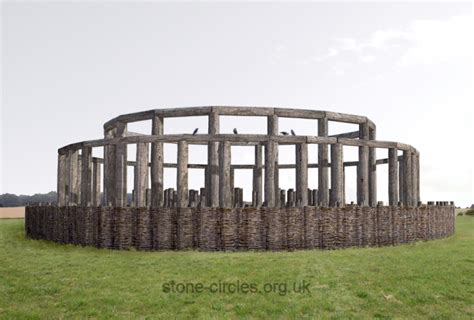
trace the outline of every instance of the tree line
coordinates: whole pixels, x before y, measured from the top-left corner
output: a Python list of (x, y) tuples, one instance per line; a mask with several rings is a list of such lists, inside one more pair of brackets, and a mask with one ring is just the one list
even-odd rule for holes
[(40, 193), (32, 195), (19, 195), (7, 193), (0, 195), (0, 207), (19, 207), (24, 206), (28, 204), (39, 203), (55, 203), (57, 200), (57, 193), (54, 191), (47, 193)]

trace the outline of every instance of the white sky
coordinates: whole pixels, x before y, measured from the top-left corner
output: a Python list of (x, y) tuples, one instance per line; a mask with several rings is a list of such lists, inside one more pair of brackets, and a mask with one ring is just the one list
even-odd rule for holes
[[(457, 205), (467, 206), (474, 202), (473, 169), (473, 50), (472, 4), (424, 3), (371, 4), (357, 3), (245, 4), (215, 3), (131, 3), (90, 2), (52, 3), (2, 2), (1, 7), (1, 120), (0, 193), (32, 194), (56, 189), (57, 148), (69, 143), (102, 137), (104, 122), (120, 114), (162, 107), (218, 105), (279, 106), (319, 109), (366, 115), (377, 124), (378, 139), (405, 142), (414, 146), (421, 152), (421, 200), (455, 200)], [(265, 129), (264, 119), (223, 118), (220, 131), (228, 133), (235, 126), (242, 132), (258, 132)], [(165, 132), (190, 132), (196, 127), (205, 132), (205, 119), (167, 121)], [(293, 128), (300, 134), (316, 134), (316, 125), (310, 121), (280, 120), (281, 131)], [(253, 151), (233, 148), (233, 163), (250, 163), (253, 159)], [(379, 199), (387, 202), (386, 167), (379, 166)], [(249, 199), (251, 172), (241, 172), (236, 178), (236, 186), (244, 187)], [(348, 172), (348, 201), (355, 199), (355, 169)], [(294, 162), (293, 148), (280, 148), (280, 163)], [(205, 149), (192, 147), (190, 161), (205, 162)], [(281, 188), (294, 187), (294, 176), (281, 172)], [(202, 186), (202, 172), (191, 172), (190, 188)], [(166, 169), (165, 184), (171, 187), (175, 182), (174, 171)], [(330, 126), (330, 133), (356, 130), (353, 126)], [(344, 148), (345, 160), (356, 160), (352, 148)], [(131, 125), (130, 130), (148, 132), (148, 125)], [(311, 171), (310, 186), (316, 188), (316, 171)], [(166, 160), (173, 162), (171, 145), (165, 151)], [(310, 148), (310, 162), (316, 162), (316, 152)], [(386, 158), (386, 152), (379, 149), (377, 158)], [(135, 158), (132, 146), (129, 158)]]

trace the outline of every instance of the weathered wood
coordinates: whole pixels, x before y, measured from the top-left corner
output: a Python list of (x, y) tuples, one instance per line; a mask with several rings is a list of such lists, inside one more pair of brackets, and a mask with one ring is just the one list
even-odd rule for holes
[(403, 205), (404, 203), (405, 205), (405, 190), (404, 192), (405, 186), (405, 180), (404, 167), (404, 163), (403, 156), (400, 157), (398, 162), (399, 170), (399, 175), (398, 173), (399, 183), (398, 182), (399, 189), (398, 193), (399, 195), (399, 203)]
[[(219, 207), (219, 169), (218, 167), (219, 163), (218, 146), (219, 146), (218, 142), (209, 142), (208, 147), (208, 166), (209, 168), (207, 172), (209, 176), (207, 180), (208, 184), (205, 189), (208, 191), (208, 205), (211, 207)], [(220, 127), (219, 114), (216, 112), (212, 112), (209, 114), (208, 125), (208, 132), (211, 136), (219, 133), (219, 125)]]
[[(318, 199), (322, 206), (329, 206), (329, 196), (328, 173), (328, 144), (318, 144), (318, 165), (319, 163), (318, 172), (318, 188), (319, 192)], [(326, 117), (318, 120), (318, 136), (323, 137), (328, 137), (328, 120)]]
[(388, 175), (389, 173), (388, 180), (388, 188), (389, 206), (396, 206), (399, 200), (398, 193), (398, 185), (399, 181), (398, 174), (398, 150), (395, 148), (390, 148), (388, 151), (389, 162)]
[[(268, 170), (274, 170), (272, 180), (267, 180), (267, 172), (264, 173), (266, 174), (265, 181), (265, 194), (267, 192), (267, 181), (269, 184), (273, 182), (273, 188), (268, 190), (268, 192), (272, 192), (274, 194), (268, 200), (272, 200), (268, 202), (266, 196), (267, 207), (274, 207), (278, 206), (279, 202), (279, 198), (277, 193), (279, 188), (279, 179), (278, 156), (278, 143), (272, 140), (271, 142), (267, 144), (268, 151), (269, 152), (265, 151), (265, 161), (268, 162), (268, 161), (272, 162), (270, 167), (268, 167)], [(278, 136), (279, 130), (278, 115), (272, 115), (267, 117), (267, 136)], [(264, 170), (267, 171), (267, 166)]]
[(93, 174), (92, 181), (92, 205), (96, 206), (100, 206), (101, 204), (101, 165), (97, 160), (93, 159), (92, 160), (92, 176)]
[(343, 146), (340, 144), (331, 145), (331, 185), (330, 206), (334, 207), (338, 204), (343, 205), (344, 201), (344, 197), (343, 195), (344, 191), (343, 186)]
[(295, 145), (296, 157), (295, 156), (296, 161), (296, 203), (300, 206), (308, 206), (308, 147), (306, 143), (305, 143)]
[(279, 116), (280, 117), (291, 118), (312, 119), (319, 119), (324, 117), (326, 112), (317, 110), (300, 109), (280, 108), (275, 108), (274, 111), (275, 115)]
[(419, 200), (417, 197), (417, 184), (418, 186), (417, 177), (417, 170), (418, 172), (417, 166), (417, 164), (418, 166), (416, 153), (412, 152), (411, 155), (411, 176), (412, 184), (411, 182), (412, 192), (411, 190), (412, 196), (412, 201), (411, 205), (415, 207)]
[[(151, 207), (157, 207), (162, 206), (163, 202), (163, 164), (164, 160), (163, 149), (163, 142), (153, 142), (151, 145), (151, 168), (150, 172), (151, 180)], [(152, 121), (152, 135), (163, 135), (164, 125), (162, 117), (154, 115)]]
[(79, 196), (80, 192), (79, 193), (80, 184), (78, 189), (79, 180), (78, 176), (80, 171), (82, 169), (79, 165), (79, 160), (78, 151), (70, 151), (67, 156), (67, 172), (68, 176), (67, 183), (68, 194), (67, 199), (67, 203), (70, 205), (75, 204), (79, 204), (80, 200)]
[(135, 194), (134, 203), (135, 207), (146, 207), (146, 190), (148, 186), (148, 145), (145, 143), (139, 143), (136, 147), (136, 164), (134, 170), (134, 186)]
[(403, 151), (404, 184), (404, 205), (408, 206), (412, 206), (413, 204), (413, 184), (412, 173), (413, 175), (411, 157), (412, 153), (409, 151)]
[(188, 145), (186, 141), (180, 141), (178, 144), (178, 157), (177, 161), (178, 165), (177, 172), (177, 191), (176, 206), (181, 208), (183, 207), (187, 207), (189, 202), (188, 197)]
[[(357, 167), (357, 201), (359, 205), (365, 206), (369, 205), (369, 151), (367, 146), (359, 146), (359, 163)], [(367, 123), (359, 124), (359, 130), (360, 136), (358, 137), (362, 140), (368, 140), (369, 136), (369, 128)]]
[(415, 197), (418, 202), (419, 202), (421, 201), (420, 192), (420, 154), (418, 153), (416, 153), (416, 165), (417, 163), (416, 172), (416, 184)]
[(269, 141), (265, 147), (265, 193), (264, 197), (265, 201), (267, 207), (275, 207), (277, 204), (275, 197), (276, 197), (275, 183), (274, 182), (275, 176), (275, 172), (276, 154), (275, 150), (277, 146), (275, 142)]
[[(104, 199), (103, 201), (105, 206), (112, 206), (115, 202), (115, 169), (115, 157), (116, 159), (115, 151), (116, 145), (105, 145), (104, 148), (104, 178), (103, 176), (104, 186), (103, 195)], [(113, 139), (114, 134), (114, 130), (105, 130), (104, 134), (105, 140)]]
[(68, 203), (66, 203), (67, 195), (66, 197), (67, 187), (67, 156), (64, 154), (58, 154), (57, 180), (57, 200), (58, 206), (64, 206)]
[[(127, 144), (118, 144), (115, 148), (115, 202), (113, 205), (116, 207), (122, 207), (126, 206), (127, 202)], [(115, 134), (118, 138), (122, 136), (126, 129), (126, 125), (122, 123), (117, 123), (117, 130)]]
[(252, 195), (256, 197), (251, 201), (255, 202), (257, 207), (261, 206), (263, 200), (262, 199), (263, 192), (262, 185), (262, 176), (263, 156), (262, 147), (261, 145), (257, 145), (256, 147), (255, 145), (255, 164), (253, 167), (253, 191)]
[[(373, 207), (377, 205), (378, 201), (377, 200), (377, 179), (376, 148), (372, 147), (369, 147), (369, 152), (368, 156), (369, 166), (368, 180), (369, 187), (369, 205)], [(369, 140), (373, 142), (376, 138), (376, 133), (375, 129), (369, 129)]]
[(81, 159), (82, 163), (81, 174), (81, 198), (80, 202), (81, 206), (90, 206), (92, 203), (92, 147), (82, 147), (82, 155)]
[(231, 151), (231, 147), (229, 142), (221, 142), (219, 150), (219, 189), (220, 193), (219, 198), (219, 206), (222, 208), (228, 208), (232, 207), (232, 193), (230, 177)]
[(355, 115), (341, 113), (333, 112), (326, 111), (325, 114), (326, 118), (331, 121), (341, 122), (352, 123), (358, 124), (367, 123), (367, 117)]
[(350, 132), (344, 133), (331, 135), (328, 137), (341, 138), (345, 138), (354, 139), (359, 137), (359, 131), (352, 131), (354, 132)]
[(219, 107), (221, 106), (212, 107), (212, 111), (224, 116), (268, 116), (274, 114), (274, 108), (254, 107), (239, 107), (227, 106)]

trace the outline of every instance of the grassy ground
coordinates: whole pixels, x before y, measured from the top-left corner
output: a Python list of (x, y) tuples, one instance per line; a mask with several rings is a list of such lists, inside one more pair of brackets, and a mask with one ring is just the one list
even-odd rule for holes
[[(474, 317), (474, 217), (457, 217), (457, 234), (447, 239), (383, 248), (346, 249), (337, 251), (257, 252), (236, 253), (107, 251), (24, 239), (23, 220), (0, 220), (0, 318), (36, 318), (133, 317), (172, 318), (177, 316), (191, 318), (229, 317), (286, 318), (322, 317), (327, 318), (445, 318), (462, 319)], [(226, 291), (236, 289), (228, 284), (239, 284), (241, 289), (247, 285), (259, 291), (254, 293), (167, 293), (162, 289), (171, 287), (172, 280), (176, 283), (202, 283), (205, 287), (217, 282)], [(299, 293), (293, 292), (292, 283), (309, 283), (309, 292)], [(272, 286), (273, 292), (265, 293)], [(282, 282), (287, 284), (287, 293)]]

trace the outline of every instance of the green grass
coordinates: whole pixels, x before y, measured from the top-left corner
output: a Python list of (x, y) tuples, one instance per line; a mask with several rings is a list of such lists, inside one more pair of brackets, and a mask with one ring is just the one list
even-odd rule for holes
[[(112, 317), (133, 318), (139, 317), (162, 318), (186, 317), (191, 318), (243, 317), (262, 318), (274, 317), (285, 318), (436, 318), (466, 319), (474, 317), (474, 217), (457, 217), (457, 233), (449, 238), (394, 247), (351, 249), (329, 251), (211, 253), (205, 252), (149, 252), (101, 250), (25, 239), (23, 231), (23, 220), (0, 220), (0, 318), (108, 318)], [(260, 293), (163, 293), (163, 284), (173, 282), (212, 284), (218, 282), (255, 284)], [(310, 283), (310, 293), (262, 293), (265, 283), (291, 283), (304, 281)]]

